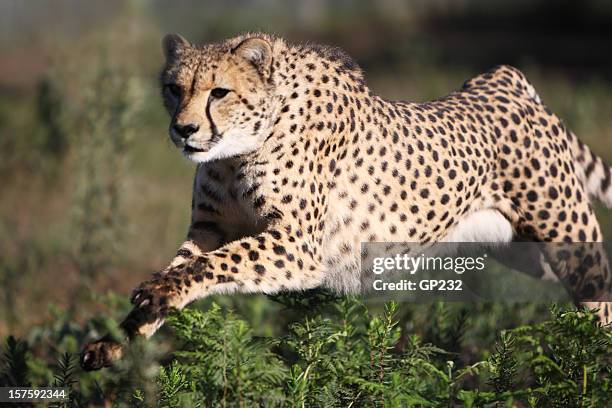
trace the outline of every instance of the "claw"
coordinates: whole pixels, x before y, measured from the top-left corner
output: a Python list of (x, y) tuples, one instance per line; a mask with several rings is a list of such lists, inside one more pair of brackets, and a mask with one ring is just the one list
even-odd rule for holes
[(140, 308), (142, 308), (148, 305), (149, 303), (150, 305), (150, 299), (146, 299), (142, 301), (138, 306)]
[(88, 351), (86, 352), (85, 352), (82, 358), (81, 363), (84, 366), (86, 366), (88, 362), (92, 359), (93, 359), (93, 353), (94, 352)]

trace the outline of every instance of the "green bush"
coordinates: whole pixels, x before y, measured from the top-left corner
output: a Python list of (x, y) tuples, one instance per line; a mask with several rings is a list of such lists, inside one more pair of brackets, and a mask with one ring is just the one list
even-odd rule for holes
[[(8, 337), (3, 355), (2, 384), (21, 385), (60, 385), (71, 389), (71, 406), (81, 406), (112, 401), (114, 406), (190, 407), (194, 406), (337, 407), (413, 406), (424, 407), (460, 406), (475, 407), (512, 405), (542, 407), (604, 406), (611, 394), (610, 334), (597, 324), (591, 311), (552, 307), (549, 320), (499, 332), (497, 342), (473, 355), (479, 357), (467, 362), (461, 356), (471, 346), (462, 337), (479, 315), (462, 306), (454, 316), (443, 303), (424, 309), (431, 319), (444, 321), (426, 328), (423, 336), (437, 339), (438, 344), (425, 343), (421, 337), (398, 324), (398, 304), (389, 302), (378, 314), (354, 298), (328, 298), (328, 302), (316, 312), (288, 324), (284, 334), (270, 338), (258, 337), (248, 321), (214, 304), (206, 310), (188, 309), (169, 316), (168, 329), (153, 341), (140, 341), (130, 346), (125, 359), (116, 367), (96, 373), (83, 373), (76, 369), (76, 356), (57, 352), (58, 362), (34, 352), (44, 341), (65, 345), (75, 353), (74, 341), (114, 325), (106, 322), (89, 323), (80, 332), (57, 315), (53, 327), (26, 343)], [(453, 351), (442, 349), (439, 344), (451, 345)]]

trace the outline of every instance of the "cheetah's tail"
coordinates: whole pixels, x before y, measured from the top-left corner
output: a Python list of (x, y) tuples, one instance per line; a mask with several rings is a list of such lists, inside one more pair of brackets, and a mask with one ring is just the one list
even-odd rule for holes
[(578, 168), (582, 170), (583, 178), (583, 182), (586, 187), (588, 194), (603, 203), (607, 208), (612, 209), (612, 168), (607, 164), (598, 156), (585, 144), (580, 141), (575, 135), (569, 132), (573, 147), (573, 155), (578, 164)]

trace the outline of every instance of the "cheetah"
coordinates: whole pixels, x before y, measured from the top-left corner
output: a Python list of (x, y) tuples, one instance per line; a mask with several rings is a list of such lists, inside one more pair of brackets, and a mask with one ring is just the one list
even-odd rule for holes
[[(121, 325), (128, 341), (136, 336), (152, 336), (172, 308), (181, 309), (194, 300), (218, 293), (270, 293), (325, 287), (344, 293), (360, 293), (360, 242), (437, 242), (526, 240), (561, 244), (544, 254), (551, 268), (577, 301), (590, 301), (606, 322), (609, 318), (610, 272), (606, 255), (596, 243), (604, 242), (590, 199), (597, 199), (612, 209), (612, 170), (583, 143), (544, 104), (523, 73), (509, 66), (499, 66), (466, 82), (460, 90), (428, 103), (390, 102), (370, 91), (360, 67), (339, 48), (308, 44), (292, 44), (272, 35), (251, 33), (206, 46), (194, 46), (179, 35), (167, 35), (162, 42), (166, 62), (161, 77), (163, 100), (171, 118), (168, 135), (184, 156), (197, 163), (188, 236), (169, 266), (135, 289), (130, 300), (134, 306)], [(123, 345), (105, 337), (84, 347), (80, 363), (87, 370), (100, 369), (121, 357)], [(562, 247), (571, 243), (585, 243), (585, 250), (570, 251)]]

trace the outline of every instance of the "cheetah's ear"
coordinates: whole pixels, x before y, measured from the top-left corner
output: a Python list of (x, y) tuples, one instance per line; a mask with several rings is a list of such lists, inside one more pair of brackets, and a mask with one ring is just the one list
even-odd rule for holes
[(265, 78), (269, 78), (271, 73), (272, 55), (272, 49), (270, 43), (265, 39), (257, 37), (253, 37), (244, 40), (232, 50), (232, 53), (241, 56), (254, 65), (260, 74)]
[(184, 48), (190, 47), (191, 45), (185, 38), (177, 34), (167, 34), (162, 41), (162, 46), (164, 54), (167, 60), (171, 59), (177, 56), (180, 50)]

